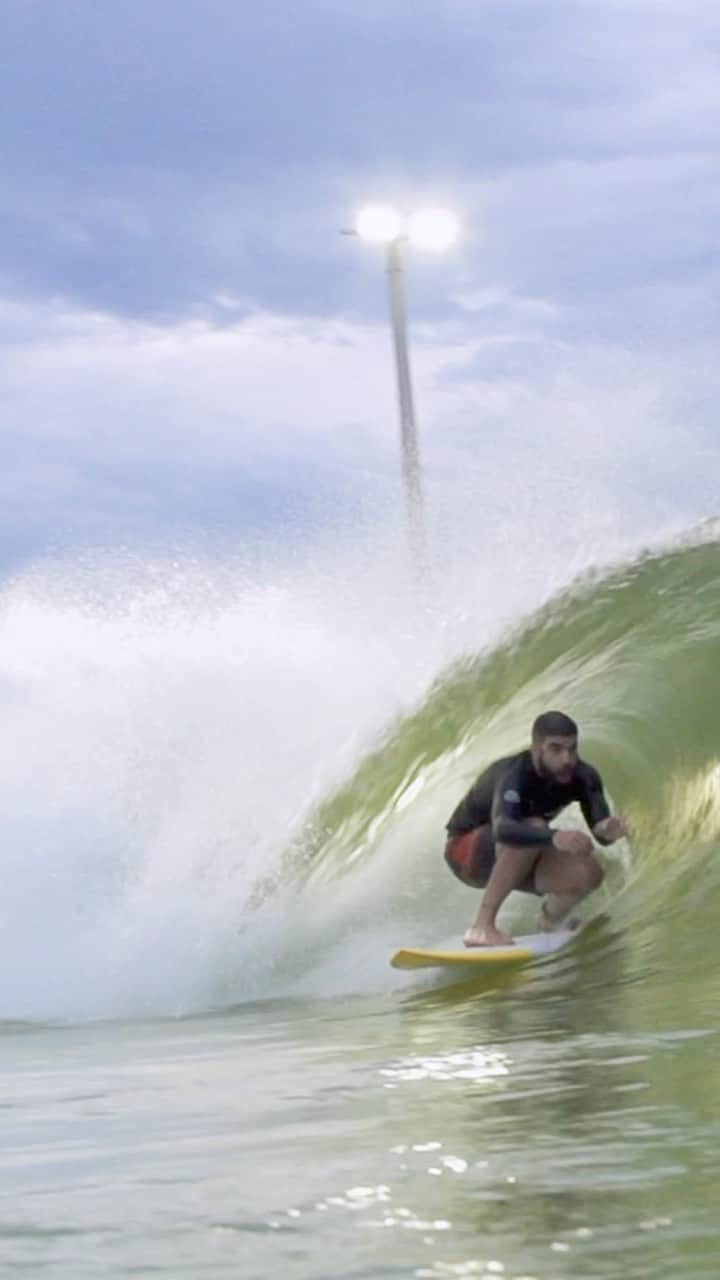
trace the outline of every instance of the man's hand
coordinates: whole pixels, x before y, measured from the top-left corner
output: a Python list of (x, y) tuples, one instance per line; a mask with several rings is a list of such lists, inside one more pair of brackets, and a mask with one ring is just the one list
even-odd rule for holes
[(587, 834), (577, 830), (562, 829), (554, 831), (552, 842), (554, 848), (562, 852), (578, 855), (588, 855), (592, 850), (592, 842)]
[(607, 842), (613, 842), (623, 836), (627, 836), (629, 833), (628, 825), (623, 817), (619, 815), (612, 815), (602, 820), (595, 825), (593, 829), (594, 834), (600, 839)]

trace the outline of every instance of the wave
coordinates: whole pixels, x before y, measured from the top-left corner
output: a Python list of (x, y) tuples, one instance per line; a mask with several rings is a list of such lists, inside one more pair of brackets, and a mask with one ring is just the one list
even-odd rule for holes
[(374, 990), (393, 981), (386, 955), (398, 942), (458, 935), (475, 905), (468, 891), (448, 874), (441, 857), (445, 821), (471, 780), (491, 759), (525, 746), (533, 716), (550, 705), (564, 709), (580, 723), (582, 754), (598, 766), (617, 806), (633, 824), (632, 849), (614, 849), (603, 904), (612, 901), (613, 918), (647, 942), (651, 925), (689, 964), (708, 957), (720, 889), (720, 735), (716, 694), (720, 649), (720, 533), (712, 526), (663, 551), (649, 551), (610, 571), (591, 571), (504, 633), (474, 622), (464, 633), (465, 652), (448, 659), (441, 618), (409, 626), (407, 604), (370, 586), (349, 621), (334, 582), (329, 593), (314, 579), (259, 583), (224, 568), (221, 574), (152, 572), (130, 590), (114, 578), (100, 601), (73, 580), (62, 593), (20, 581), (4, 596), (2, 801), (6, 926), (2, 941), (0, 1016), (9, 1019), (179, 1012), (289, 991)]
[(307, 882), (308, 890), (349, 877), (373, 883), (372, 907), (378, 911), (378, 886), (385, 904), (395, 896), (407, 928), (426, 938), (446, 928), (457, 935), (463, 923), (457, 890), (443, 886), (443, 822), (474, 777), (493, 759), (527, 745), (531, 721), (543, 708), (560, 707), (579, 721), (582, 754), (599, 767), (616, 807), (632, 821), (632, 851), (624, 841), (606, 855), (609, 873), (605, 898), (631, 931), (661, 920), (672, 934), (673, 954), (685, 951), (689, 959), (715, 946), (713, 918), (720, 896), (720, 722), (717, 691), (720, 666), (720, 547), (716, 525), (711, 525), (671, 550), (648, 552), (612, 571), (588, 573), (508, 634), (488, 652), (459, 660), (439, 677), (418, 710), (397, 722), (348, 780), (316, 808), (288, 862)]

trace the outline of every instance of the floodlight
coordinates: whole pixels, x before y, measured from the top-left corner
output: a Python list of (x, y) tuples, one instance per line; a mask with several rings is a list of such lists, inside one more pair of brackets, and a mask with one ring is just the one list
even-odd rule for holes
[(380, 205), (368, 205), (358, 212), (355, 223), (355, 230), (360, 237), (369, 241), (377, 243), (389, 243), (400, 236), (402, 229), (402, 220), (400, 214), (390, 206)]
[(418, 211), (411, 216), (408, 223), (408, 236), (411, 242), (419, 248), (440, 251), (449, 247), (457, 237), (459, 232), (458, 218), (450, 211), (439, 209), (427, 209)]

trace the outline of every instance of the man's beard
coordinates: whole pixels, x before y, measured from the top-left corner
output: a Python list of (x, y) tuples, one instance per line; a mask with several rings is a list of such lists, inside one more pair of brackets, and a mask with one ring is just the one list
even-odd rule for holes
[(566, 785), (571, 782), (575, 772), (575, 766), (569, 766), (562, 772), (552, 771), (541, 758), (538, 762), (540, 775), (546, 780), (554, 781), (563, 785)]

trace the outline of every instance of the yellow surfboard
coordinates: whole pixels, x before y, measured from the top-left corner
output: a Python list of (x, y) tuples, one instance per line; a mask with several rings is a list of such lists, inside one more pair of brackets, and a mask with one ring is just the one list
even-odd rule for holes
[(395, 952), (390, 959), (390, 964), (397, 969), (439, 968), (444, 969), (474, 969), (478, 971), (484, 967), (509, 968), (528, 964), (556, 952), (578, 935), (575, 931), (564, 930), (551, 933), (541, 933), (517, 936), (513, 945), (451, 949), (443, 948), (405, 947)]

